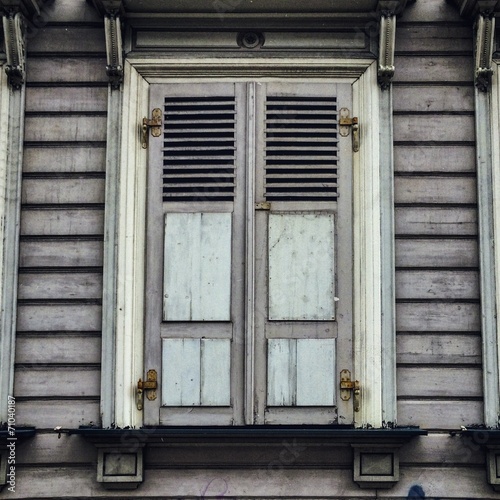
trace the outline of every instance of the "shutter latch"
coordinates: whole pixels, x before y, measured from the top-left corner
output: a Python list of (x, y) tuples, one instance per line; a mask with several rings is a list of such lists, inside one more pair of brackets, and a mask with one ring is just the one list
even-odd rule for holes
[(160, 137), (162, 132), (161, 128), (162, 122), (162, 112), (160, 108), (156, 108), (152, 110), (152, 118), (150, 121), (147, 117), (143, 118), (142, 129), (142, 148), (147, 150), (148, 144), (148, 136), (149, 138), (148, 130), (151, 129), (151, 135), (154, 137)]
[(136, 394), (136, 403), (138, 411), (143, 409), (143, 392), (147, 390), (146, 395), (147, 399), (151, 401), (156, 400), (157, 396), (157, 374), (156, 370), (149, 370), (147, 373), (147, 380), (143, 381), (140, 378), (137, 385)]
[(352, 128), (353, 135), (352, 142), (352, 147), (354, 152), (359, 152), (359, 125), (357, 117), (350, 117), (349, 108), (341, 108), (340, 111), (339, 132), (340, 136), (345, 137), (349, 136), (350, 130)]
[(359, 381), (351, 381), (351, 371), (343, 369), (340, 373), (340, 398), (344, 401), (349, 401), (351, 397), (351, 390), (354, 394), (354, 411), (358, 412), (360, 408), (360, 386)]

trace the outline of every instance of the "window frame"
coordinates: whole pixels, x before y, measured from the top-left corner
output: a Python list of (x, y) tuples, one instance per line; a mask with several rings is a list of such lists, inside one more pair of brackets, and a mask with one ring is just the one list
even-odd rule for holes
[[(119, 188), (115, 206), (107, 205), (107, 227), (116, 228), (112, 238), (106, 237), (106, 250), (110, 256), (116, 247), (116, 265), (105, 266), (104, 296), (112, 296), (113, 286), (116, 291), (116, 305), (109, 299), (104, 305), (102, 392), (101, 396), (102, 426), (142, 426), (142, 412), (137, 409), (133, 392), (139, 378), (144, 378), (143, 344), (145, 229), (147, 150), (142, 149), (139, 124), (150, 111), (148, 89), (150, 83), (172, 82), (211, 75), (216, 78), (233, 80), (238, 76), (287, 78), (291, 70), (294, 78), (306, 79), (314, 76), (351, 83), (353, 87), (353, 116), (359, 117), (361, 136), (360, 152), (353, 153), (353, 223), (354, 229), (353, 326), (355, 378), (361, 383), (361, 409), (355, 416), (355, 427), (371, 426), (379, 428), (396, 422), (395, 370), (394, 271), (393, 259), (394, 249), (392, 170), (392, 102), (390, 90), (381, 90), (377, 84), (377, 61), (372, 59), (306, 58), (252, 58), (250, 63), (244, 58), (211, 59), (212, 54), (199, 54), (188, 59), (130, 57), (125, 61), (123, 91), (110, 89), (110, 99), (121, 100), (121, 106), (110, 108), (108, 143), (120, 144), (120, 159), (114, 158)], [(112, 200), (114, 187), (108, 182), (106, 197)], [(247, 373), (245, 383), (251, 383), (253, 373)], [(115, 123), (121, 119), (121, 130)]]

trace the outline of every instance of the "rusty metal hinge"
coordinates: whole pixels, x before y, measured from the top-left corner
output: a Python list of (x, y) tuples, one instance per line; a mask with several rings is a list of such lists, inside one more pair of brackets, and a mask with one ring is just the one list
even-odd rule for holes
[(354, 411), (358, 412), (360, 408), (360, 385), (358, 380), (351, 381), (351, 372), (345, 369), (340, 372), (340, 397), (342, 401), (349, 401), (351, 397), (351, 391), (353, 391), (354, 397)]
[(143, 381), (139, 379), (136, 390), (136, 403), (138, 411), (143, 409), (143, 392), (147, 390), (146, 395), (147, 399), (151, 401), (156, 400), (157, 396), (157, 390), (158, 386), (157, 379), (157, 374), (156, 370), (149, 370), (147, 373), (147, 380)]
[(147, 149), (148, 145), (148, 141), (149, 137), (148, 130), (151, 129), (151, 135), (154, 137), (160, 137), (162, 132), (162, 112), (160, 108), (156, 108), (152, 110), (152, 118), (150, 121), (147, 117), (143, 118), (142, 129), (142, 148)]
[(352, 127), (352, 131), (353, 135), (352, 140), (352, 148), (354, 152), (358, 152), (360, 147), (359, 140), (359, 125), (357, 117), (349, 117), (350, 113), (348, 108), (340, 108), (339, 132), (340, 136), (345, 137), (349, 136), (350, 131)]

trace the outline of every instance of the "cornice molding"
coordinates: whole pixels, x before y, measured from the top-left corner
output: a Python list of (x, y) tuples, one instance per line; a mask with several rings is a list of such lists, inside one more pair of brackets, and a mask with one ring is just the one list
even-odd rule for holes
[(480, 91), (485, 92), (490, 88), (492, 75), (493, 75), (492, 61), (494, 46), (495, 18), (491, 12), (482, 12), (478, 14), (476, 24), (475, 71), (475, 83)]
[(395, 10), (382, 10), (380, 18), (380, 24), (378, 70), (378, 81), (382, 90), (386, 90), (390, 85), (395, 72), (394, 58), (395, 48), (396, 20)]

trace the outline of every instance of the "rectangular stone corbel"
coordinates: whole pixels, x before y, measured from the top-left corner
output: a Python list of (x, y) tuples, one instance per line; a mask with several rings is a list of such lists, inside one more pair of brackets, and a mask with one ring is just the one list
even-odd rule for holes
[(392, 488), (399, 480), (399, 446), (392, 444), (351, 444), (354, 450), (353, 479), (361, 488)]
[(136, 489), (143, 481), (143, 448), (144, 444), (139, 444), (132, 448), (128, 445), (95, 443), (98, 452), (97, 475), (97, 481), (102, 484), (105, 489), (112, 490), (121, 490)]

